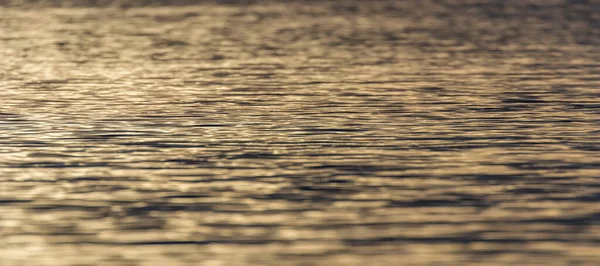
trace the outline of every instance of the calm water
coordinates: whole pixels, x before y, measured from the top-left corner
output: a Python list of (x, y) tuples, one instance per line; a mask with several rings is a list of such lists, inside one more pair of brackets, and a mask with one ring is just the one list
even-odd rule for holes
[(297, 4), (215, 5), (209, 4), (187, 7), (109, 8), (0, 8), (0, 266), (99, 265), (593, 265), (600, 265), (600, 48), (600, 3), (593, 1), (476, 1), (385, 1)]

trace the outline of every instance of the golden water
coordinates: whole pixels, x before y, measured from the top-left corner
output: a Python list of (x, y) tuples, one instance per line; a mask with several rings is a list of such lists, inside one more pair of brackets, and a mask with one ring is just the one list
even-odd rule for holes
[(319, 2), (308, 4), (202, 5), (187, 7), (111, 8), (0, 8), (0, 265), (492, 265), (596, 265), (600, 264), (599, 111), (600, 10), (591, 1), (375, 1), (338, 4)]

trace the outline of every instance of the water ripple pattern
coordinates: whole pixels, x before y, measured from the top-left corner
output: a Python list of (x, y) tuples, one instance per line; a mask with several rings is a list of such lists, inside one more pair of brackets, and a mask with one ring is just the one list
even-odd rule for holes
[[(600, 265), (600, 5), (595, 1), (457, 1), (219, 1), (190, 6), (168, 6), (191, 1), (158, 1), (158, 5), (135, 7), (143, 1), (120, 1), (120, 6), (103, 7), (112, 1), (3, 1), (0, 13), (0, 266), (166, 265)], [(70, 3), (76, 7), (44, 8), (39, 7)]]

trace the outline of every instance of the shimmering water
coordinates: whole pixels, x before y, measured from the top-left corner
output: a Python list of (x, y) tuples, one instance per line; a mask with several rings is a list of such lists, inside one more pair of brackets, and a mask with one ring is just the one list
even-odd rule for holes
[(593, 1), (477, 1), (399, 1), (280, 3), (241, 5), (206, 4), (186, 7), (110, 8), (0, 8), (0, 265), (488, 265), (600, 265), (600, 115), (600, 3)]

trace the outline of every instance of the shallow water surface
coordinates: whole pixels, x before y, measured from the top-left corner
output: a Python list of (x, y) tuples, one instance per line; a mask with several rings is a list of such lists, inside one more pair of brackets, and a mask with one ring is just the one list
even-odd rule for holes
[(592, 1), (447, 1), (300, 2), (241, 5), (206, 4), (182, 7), (157, 6), (142, 8), (0, 8), (0, 265), (490, 265), (600, 265), (600, 182), (600, 82), (600, 7)]

